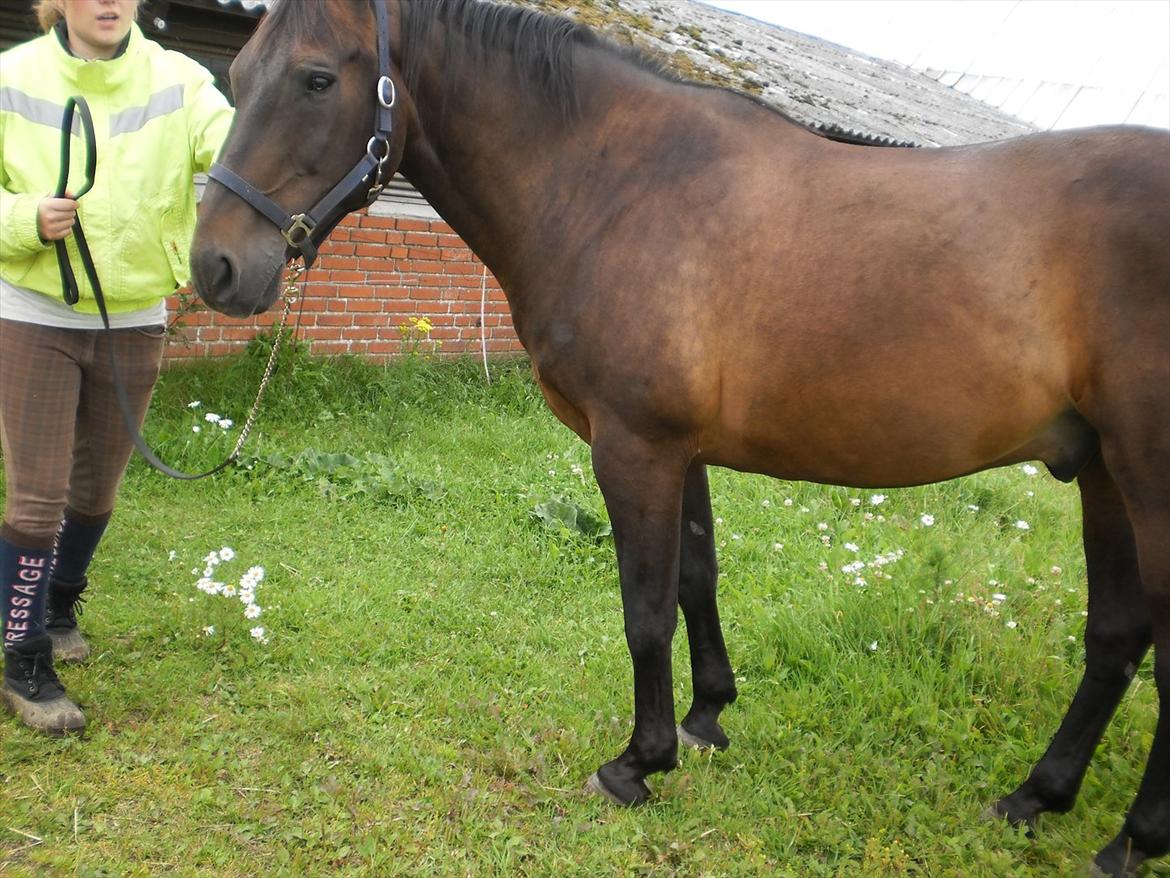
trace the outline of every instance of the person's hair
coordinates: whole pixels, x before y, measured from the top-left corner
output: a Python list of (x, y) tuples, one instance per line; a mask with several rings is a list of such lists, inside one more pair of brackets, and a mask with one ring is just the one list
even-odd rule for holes
[(43, 32), (49, 32), (64, 16), (59, 0), (34, 0), (33, 9)]
[[(33, 8), (43, 32), (48, 33), (60, 21), (65, 17), (61, 4), (61, 0), (33, 0)], [(141, 7), (143, 0), (138, 0), (138, 7)]]

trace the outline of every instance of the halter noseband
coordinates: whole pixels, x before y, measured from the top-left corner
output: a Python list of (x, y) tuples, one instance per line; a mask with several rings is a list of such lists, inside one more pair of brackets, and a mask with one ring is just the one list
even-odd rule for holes
[(396, 102), (396, 88), (390, 76), (390, 22), (385, 0), (373, 0), (378, 29), (377, 47), (380, 76), (376, 88), (376, 108), (374, 133), (367, 143), (366, 153), (348, 174), (308, 211), (291, 215), (272, 200), (222, 163), (214, 163), (207, 173), (209, 177), (235, 193), (279, 228), (289, 247), (301, 255), (307, 268), (316, 260), (318, 247), (341, 218), (327, 222), (334, 211), (363, 185), (368, 186), (367, 205), (375, 201), (387, 184), (386, 163), (390, 154), (390, 137), (392, 130), (392, 110)]

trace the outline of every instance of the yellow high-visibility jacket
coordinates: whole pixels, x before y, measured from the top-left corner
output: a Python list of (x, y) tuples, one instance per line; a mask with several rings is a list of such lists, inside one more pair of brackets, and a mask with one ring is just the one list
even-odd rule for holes
[[(124, 52), (111, 60), (85, 61), (68, 53), (57, 30), (0, 54), (0, 277), (13, 284), (61, 299), (61, 278), (52, 244), (39, 240), (36, 207), (57, 186), (60, 164), (60, 128), (67, 98), (82, 95), (92, 110), (98, 148), (94, 187), (81, 199), (78, 212), (110, 312), (125, 312), (149, 307), (189, 281), (189, 250), (197, 214), (193, 174), (207, 170), (216, 158), (229, 129), (233, 111), (203, 66), (146, 38), (135, 23)], [(72, 235), (66, 239), (80, 289), (77, 311), (94, 313), (98, 310)], [(75, 116), (69, 191), (80, 189), (85, 170), (85, 145)]]

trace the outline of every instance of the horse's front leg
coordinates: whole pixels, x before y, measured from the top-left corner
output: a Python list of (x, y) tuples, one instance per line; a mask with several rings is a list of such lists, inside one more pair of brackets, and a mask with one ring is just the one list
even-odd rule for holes
[(644, 780), (648, 774), (673, 768), (678, 760), (672, 684), (671, 645), (677, 622), (679, 538), (683, 481), (690, 457), (678, 447), (648, 441), (623, 431), (615, 435), (614, 431), (593, 436), (593, 466), (610, 515), (618, 561), (626, 637), (633, 664), (634, 692), (634, 731), (625, 752), (601, 767), (590, 780), (590, 788), (623, 805), (639, 804), (649, 797), (650, 791)]

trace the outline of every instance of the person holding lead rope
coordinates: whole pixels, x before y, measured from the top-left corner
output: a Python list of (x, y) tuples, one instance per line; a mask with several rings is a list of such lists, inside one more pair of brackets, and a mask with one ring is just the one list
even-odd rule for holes
[[(141, 425), (161, 366), (166, 320), (165, 298), (189, 281), (188, 252), (195, 222), (194, 175), (212, 166), (230, 127), (233, 112), (206, 68), (147, 39), (134, 21), (142, 0), (33, 0), (44, 35), (0, 54), (0, 428), (6, 477), (4, 515), (0, 530), (0, 621), (4, 658), (3, 701), (27, 726), (52, 735), (83, 731), (86, 719), (58, 679), (53, 663), (84, 659), (90, 650), (77, 628), (76, 612), (87, 584), (87, 570), (108, 523), (134, 443), (119, 411), (111, 371), (111, 352)], [(92, 112), (98, 154), (92, 189), (79, 200), (59, 191), (61, 125), (68, 100), (82, 96)], [(77, 302), (63, 286), (56, 250), (61, 241), (71, 261), (78, 256), (73, 231), (76, 220), (82, 221), (100, 278), (112, 329), (105, 331), (86, 273), (77, 271)]]

